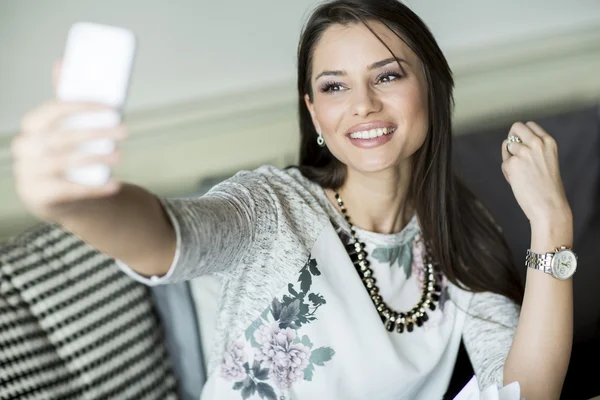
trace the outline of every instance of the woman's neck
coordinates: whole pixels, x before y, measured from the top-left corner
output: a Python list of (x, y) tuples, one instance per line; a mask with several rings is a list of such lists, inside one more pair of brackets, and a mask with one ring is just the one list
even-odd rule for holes
[[(352, 224), (357, 227), (368, 231), (387, 234), (400, 232), (409, 222), (413, 212), (408, 200), (408, 193), (410, 181), (409, 171), (384, 171), (374, 174), (364, 174), (348, 169), (346, 180), (343, 187), (338, 190), (346, 208)], [(335, 198), (334, 191), (328, 190), (327, 193), (330, 200), (339, 209)]]

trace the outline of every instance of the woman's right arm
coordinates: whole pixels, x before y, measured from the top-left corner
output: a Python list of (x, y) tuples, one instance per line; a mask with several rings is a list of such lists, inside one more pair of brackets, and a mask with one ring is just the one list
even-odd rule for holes
[(144, 189), (135, 185), (123, 184), (118, 192), (111, 196), (80, 201), (73, 204), (69, 211), (55, 219), (57, 223), (98, 250), (124, 263), (142, 276), (161, 276), (167, 273), (175, 255), (177, 244), (175, 230), (158, 198)]
[(128, 135), (123, 125), (111, 129), (82, 131), (63, 130), (61, 122), (72, 115), (108, 109), (101, 105), (66, 103), (52, 100), (29, 112), (22, 120), (21, 131), (13, 140), (12, 147), (14, 181), (18, 195), (30, 213), (44, 221), (57, 223), (97, 249), (112, 257), (122, 260), (144, 275), (160, 275), (167, 271), (175, 253), (176, 241), (175, 231), (156, 197), (144, 189), (130, 185), (123, 185), (113, 179), (101, 186), (88, 186), (71, 182), (66, 179), (65, 172), (69, 169), (98, 163), (113, 166), (119, 162), (120, 156), (118, 150), (102, 155), (90, 155), (77, 150), (81, 145), (95, 139), (109, 139), (118, 142)]
[[(103, 138), (119, 141), (127, 136), (123, 126), (108, 130), (77, 132), (60, 130), (61, 120), (74, 114), (105, 108), (97, 105), (69, 104), (52, 101), (29, 113), (23, 120), (21, 132), (13, 141), (14, 176), (17, 192), (29, 211), (42, 220), (57, 223), (96, 249), (125, 264), (142, 276), (160, 276), (168, 273), (173, 280), (189, 279), (204, 273), (223, 271), (253, 254), (258, 256), (266, 247), (265, 232), (273, 232), (274, 213), (271, 206), (272, 197), (265, 185), (247, 178), (222, 184), (221, 189), (195, 200), (162, 200), (145, 189), (111, 180), (103, 186), (95, 187), (69, 182), (63, 173), (68, 169), (97, 163), (113, 166), (119, 162), (119, 152), (103, 155), (90, 155), (77, 151), (78, 147), (89, 140)], [(175, 261), (181, 266), (172, 277), (171, 269)], [(250, 247), (258, 242), (258, 246), (250, 253)]]

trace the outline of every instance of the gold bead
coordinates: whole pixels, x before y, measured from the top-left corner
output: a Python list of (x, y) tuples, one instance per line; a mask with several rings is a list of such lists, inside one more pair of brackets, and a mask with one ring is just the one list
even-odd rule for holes
[(365, 278), (363, 281), (366, 287), (369, 289), (373, 288), (375, 284), (375, 279), (372, 277), (367, 277), (369, 278)]

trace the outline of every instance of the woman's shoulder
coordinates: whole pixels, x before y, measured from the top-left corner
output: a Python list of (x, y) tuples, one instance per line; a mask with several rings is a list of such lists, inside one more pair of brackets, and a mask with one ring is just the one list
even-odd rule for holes
[(294, 167), (281, 168), (270, 164), (264, 164), (257, 168), (249, 170), (240, 170), (229, 179), (238, 182), (254, 182), (259, 181), (276, 186), (282, 186), (285, 188), (294, 189), (297, 185), (309, 191), (314, 192), (316, 184), (310, 181), (302, 175), (298, 168)]
[(230, 178), (215, 187), (210, 191), (228, 191), (228, 187), (242, 187), (254, 198), (267, 197), (270, 202), (274, 201), (278, 203), (298, 203), (309, 207), (316, 210), (323, 210), (325, 197), (323, 189), (317, 184), (309, 180), (295, 167), (282, 168), (272, 165), (267, 164), (251, 170), (240, 170)]

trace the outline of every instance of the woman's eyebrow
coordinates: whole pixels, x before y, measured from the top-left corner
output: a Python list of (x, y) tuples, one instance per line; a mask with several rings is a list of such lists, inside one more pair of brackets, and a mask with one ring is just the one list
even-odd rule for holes
[(406, 60), (399, 58), (395, 57), (391, 57), (374, 63), (369, 66), (368, 69), (371, 70), (377, 69), (387, 65), (391, 63), (402, 62), (406, 62)]
[[(368, 66), (368, 69), (371, 70), (377, 69), (387, 65), (391, 63), (402, 62), (406, 63), (406, 59), (391, 57), (386, 59), (376, 62)], [(316, 76), (315, 80), (317, 80), (323, 76), (342, 76), (346, 75), (346, 72), (342, 70), (327, 70), (320, 73)]]

